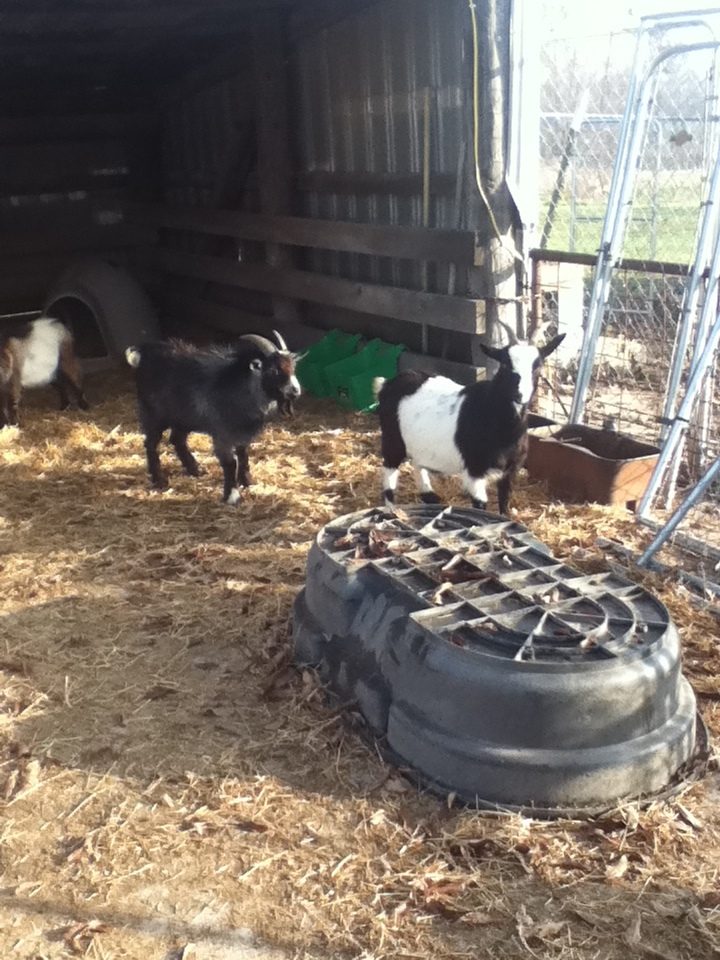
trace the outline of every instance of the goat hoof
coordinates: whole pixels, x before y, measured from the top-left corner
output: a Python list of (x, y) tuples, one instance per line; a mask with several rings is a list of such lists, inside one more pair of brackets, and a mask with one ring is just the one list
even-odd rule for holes
[(90, 409), (90, 405), (86, 399), (82, 399), (78, 401), (78, 408), (83, 411), (87, 411)]
[(477, 509), (483, 510), (487, 510), (487, 502), (479, 500), (473, 498), (471, 502), (473, 507)]
[(434, 505), (442, 504), (442, 500), (435, 492), (429, 491), (431, 492), (425, 492), (420, 494), (420, 498), (423, 503), (428, 504), (436, 504)]
[(241, 498), (240, 492), (237, 488), (233, 488), (224, 500), (225, 503), (230, 506), (236, 506), (240, 502)]
[(160, 477), (151, 479), (151, 485), (152, 489), (159, 491), (166, 490), (169, 484), (167, 478), (163, 477)]
[(203, 476), (205, 471), (199, 465), (195, 464), (194, 466), (190, 466), (186, 468), (186, 472), (189, 476), (197, 478)]

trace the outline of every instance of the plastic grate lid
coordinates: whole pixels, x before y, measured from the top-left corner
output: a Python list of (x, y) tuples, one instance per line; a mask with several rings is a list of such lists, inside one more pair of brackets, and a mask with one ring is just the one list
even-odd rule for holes
[[(410, 591), (422, 608), (411, 616), (417, 627), (436, 640), (474, 652), (522, 662), (562, 663), (646, 657), (661, 639), (670, 623), (666, 608), (644, 589), (614, 574), (583, 575), (557, 559), (521, 525), (492, 514), (421, 505), (393, 513), (379, 509), (333, 522), (321, 531), (318, 544), (338, 563), (353, 569), (368, 564), (388, 579), (388, 593), (395, 589)], [(478, 523), (479, 513), (486, 522)]]

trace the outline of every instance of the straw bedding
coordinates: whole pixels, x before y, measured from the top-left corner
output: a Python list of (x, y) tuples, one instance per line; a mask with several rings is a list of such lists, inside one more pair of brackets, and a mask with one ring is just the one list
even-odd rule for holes
[[(313, 533), (333, 516), (373, 505), (379, 492), (375, 420), (306, 399), (296, 420), (271, 423), (252, 460), (256, 484), (237, 510), (220, 504), (220, 475), (206, 438), (193, 438), (207, 472), (199, 481), (187, 478), (172, 464), (172, 488), (160, 494), (149, 491), (129, 380), (119, 375), (89, 381), (90, 414), (55, 413), (51, 394), (29, 395), (23, 429), (0, 431), (0, 956), (212, 960), (277, 957), (448, 958), (452, 957), (693, 958), (720, 956), (720, 777), (714, 769), (680, 796), (640, 811), (630, 804), (593, 821), (544, 823), (465, 810), (419, 792), (361, 740), (348, 717), (327, 705), (312, 673), (291, 667), (288, 617)], [(596, 546), (598, 535), (638, 548), (649, 536), (619, 509), (549, 505), (540, 486), (523, 481), (514, 499), (519, 516), (554, 552), (589, 571), (608, 563)], [(686, 669), (711, 732), (720, 733), (720, 664), (718, 619), (673, 582), (645, 574), (643, 580), (665, 600), (683, 635)], [(459, 500), (458, 486), (445, 480), (438, 491)], [(413, 490), (409, 473), (400, 481), (408, 498)]]

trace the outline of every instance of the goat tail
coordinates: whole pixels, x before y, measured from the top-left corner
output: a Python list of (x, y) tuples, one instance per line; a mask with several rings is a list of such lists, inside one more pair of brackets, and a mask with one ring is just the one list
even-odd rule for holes
[(386, 381), (386, 378), (380, 377), (375, 377), (372, 382), (372, 388), (375, 399), (378, 399), (381, 390)]
[(125, 357), (127, 362), (131, 367), (136, 368), (139, 366), (141, 357), (140, 351), (137, 347), (131, 346), (125, 350)]

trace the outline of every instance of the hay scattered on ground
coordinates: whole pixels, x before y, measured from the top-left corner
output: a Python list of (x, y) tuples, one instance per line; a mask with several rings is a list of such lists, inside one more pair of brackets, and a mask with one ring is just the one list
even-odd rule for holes
[[(215, 960), (271, 956), (397, 958), (408, 957), (709, 958), (720, 952), (720, 897), (718, 883), (720, 777), (715, 771), (672, 801), (640, 811), (630, 805), (594, 821), (545, 823), (456, 809), (417, 791), (364, 744), (342, 715), (328, 707), (311, 672), (297, 673), (290, 664), (288, 621), (292, 600), (302, 584), (310, 537), (331, 517), (375, 504), (379, 484), (375, 420), (308, 399), (296, 420), (275, 422), (256, 446), (252, 464), (257, 484), (237, 510), (220, 504), (220, 475), (206, 439), (194, 438), (206, 475), (193, 481), (172, 465), (172, 489), (163, 493), (149, 492), (129, 381), (119, 376), (89, 382), (96, 403), (89, 414), (56, 414), (50, 394), (31, 395), (22, 431), (0, 431), (0, 799), (0, 956)], [(600, 534), (638, 550), (650, 536), (622, 510), (547, 504), (542, 487), (523, 481), (515, 499), (518, 515), (558, 555), (586, 570), (602, 569), (608, 560), (595, 546)], [(671, 581), (643, 573), (642, 580), (666, 602), (683, 636), (686, 669), (711, 732), (720, 733), (720, 660), (717, 617)], [(444, 480), (438, 490), (458, 502), (458, 485)], [(408, 498), (413, 490), (409, 471), (401, 480)]]

